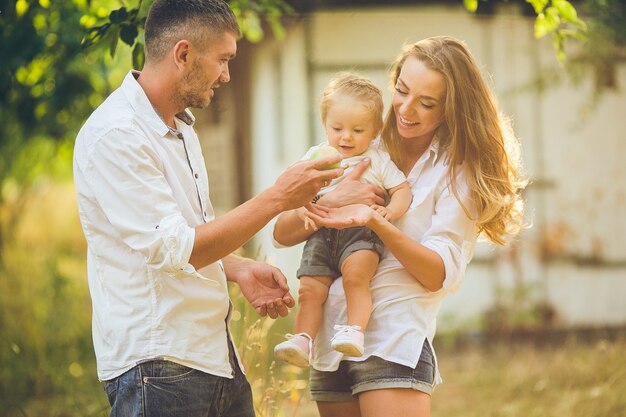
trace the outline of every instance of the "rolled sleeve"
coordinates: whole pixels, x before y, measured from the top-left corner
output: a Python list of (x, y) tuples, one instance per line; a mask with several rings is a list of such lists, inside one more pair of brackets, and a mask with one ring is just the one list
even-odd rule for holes
[[(459, 186), (458, 194), (463, 206), (452, 192), (449, 186), (446, 186), (440, 194), (435, 207), (435, 213), (432, 218), (431, 226), (422, 237), (421, 243), (438, 254), (442, 259), (445, 269), (445, 277), (443, 282), (442, 289), (449, 292), (456, 292), (464, 276), (465, 270), (472, 258), (477, 236), (477, 229), (476, 222), (469, 217), (463, 208), (464, 205), (471, 212), (473, 207), (467, 191), (467, 186)], [(457, 184), (466, 184), (462, 175), (457, 177)]]
[(191, 227), (181, 213), (159, 161), (159, 156), (150, 144), (131, 130), (115, 129), (107, 133), (93, 144), (84, 167), (85, 178), (94, 196), (113, 229), (109, 233), (113, 234), (133, 250), (141, 253), (150, 267), (174, 274), (193, 267), (188, 263), (193, 248), (195, 237), (195, 228)]
[(171, 274), (175, 274), (182, 270), (192, 273), (196, 271), (192, 265), (188, 263), (193, 249), (195, 238), (195, 229), (188, 226), (184, 218), (178, 214), (174, 214), (164, 218), (156, 227), (158, 231), (159, 239), (155, 240), (155, 245), (151, 248), (147, 263), (156, 269), (160, 269)]
[(437, 253), (441, 258), (444, 264), (445, 272), (445, 277), (442, 285), (442, 289), (451, 292), (455, 292), (458, 288), (465, 274), (465, 270), (473, 255), (474, 242), (470, 241), (463, 241), (460, 246), (452, 242), (448, 239), (436, 237), (423, 242), (423, 245)]

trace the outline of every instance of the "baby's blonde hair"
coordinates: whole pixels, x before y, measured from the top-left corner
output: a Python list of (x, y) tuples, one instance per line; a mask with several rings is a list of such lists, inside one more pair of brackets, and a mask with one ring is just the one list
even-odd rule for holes
[[(405, 47), (394, 63), (391, 76), (392, 89), (396, 83), (403, 65), (407, 58), (414, 57), (423, 63), (428, 69), (440, 73), (445, 80), (446, 94), (443, 100), (444, 119), (436, 134), (442, 148), (446, 150), (449, 166), (449, 176), (453, 193), (458, 197), (454, 179), (462, 165), (466, 174), (475, 212), (470, 214), (468, 208), (464, 207), (466, 214), (477, 221), (479, 232), (495, 243), (502, 244), (510, 237), (518, 233), (523, 225), (523, 201), (520, 194), (526, 183), (522, 175), (518, 140), (514, 135), (508, 119), (499, 113), (496, 100), (469, 50), (463, 42), (448, 36), (438, 36), (423, 40)], [(397, 131), (395, 110), (391, 107), (387, 114), (382, 132), (383, 141), (394, 162), (401, 167), (404, 157), (402, 140)]]
[(376, 131), (380, 131), (382, 124), (382, 116), (384, 106), (382, 96), (382, 91), (368, 79), (351, 72), (341, 72), (336, 74), (323, 91), (321, 103), (320, 107), (322, 123), (326, 123), (328, 111), (336, 98), (340, 96), (347, 96), (360, 101), (370, 110), (373, 118)]

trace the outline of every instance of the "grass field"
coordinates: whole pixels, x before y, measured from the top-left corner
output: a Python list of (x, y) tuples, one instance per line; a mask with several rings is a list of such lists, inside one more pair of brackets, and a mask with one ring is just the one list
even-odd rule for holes
[(463, 416), (468, 417), (506, 417), (510, 416), (541, 417), (626, 417), (626, 341), (623, 337), (613, 341), (602, 339), (589, 343), (582, 343), (573, 338), (561, 344), (536, 347), (528, 344), (514, 345), (498, 345), (489, 349), (470, 348), (462, 352), (443, 351), (440, 356), (441, 371), (446, 382), (439, 387), (434, 394), (432, 404), (432, 415), (439, 417)]
[[(595, 337), (591, 340), (571, 337), (551, 343), (533, 341), (468, 343), (462, 347), (440, 346), (435, 342), (440, 368), (444, 381), (434, 392), (432, 400), (432, 417), (626, 417), (626, 336), (613, 336), (607, 338)], [(254, 388), (258, 417), (318, 417), (316, 405), (308, 400), (306, 376), (307, 371), (275, 364), (270, 366), (268, 360), (259, 361), (255, 369), (249, 369), (248, 374)], [(36, 401), (16, 412), (5, 414), (0, 406), (0, 417), (91, 417), (104, 417), (108, 415), (108, 408), (102, 388), (92, 375), (82, 385), (78, 386), (72, 398), (47, 398)], [(273, 344), (266, 341), (258, 352), (270, 351)], [(260, 326), (258, 333), (268, 335)]]
[[(491, 347), (471, 346), (459, 349), (439, 348), (438, 355), (440, 369), (445, 382), (434, 391), (432, 401), (432, 417), (626, 417), (626, 339), (622, 337), (611, 340), (605, 339), (583, 342), (573, 338), (558, 343), (537, 345), (529, 343), (498, 343)], [(305, 401), (295, 415), (299, 417), (310, 417), (317, 416), (314, 405)]]
[[(85, 242), (75, 213), (68, 216), (68, 211), (76, 208), (73, 184), (44, 187), (22, 206), (28, 209), (22, 213), (10, 240), (4, 242), (0, 277), (0, 417), (107, 417), (109, 408), (102, 385), (98, 382), (91, 338), (91, 306), (85, 276)], [(508, 416), (551, 417), (626, 417), (626, 332), (590, 329), (575, 333), (551, 331), (542, 339), (535, 334), (521, 336), (519, 332), (509, 335), (507, 343), (490, 343), (480, 337), (461, 343), (468, 336), (438, 334), (435, 343), (444, 382), (435, 392), (432, 401), (432, 417), (504, 417)], [(233, 286), (231, 295), (235, 306), (231, 327), (254, 391), (257, 417), (317, 417), (316, 407), (307, 398), (307, 372), (273, 362), (272, 349), (292, 327), (294, 312), (290, 315), (291, 319), (261, 320)], [(0, 221), (6, 221), (6, 211), (6, 207), (0, 207)]]

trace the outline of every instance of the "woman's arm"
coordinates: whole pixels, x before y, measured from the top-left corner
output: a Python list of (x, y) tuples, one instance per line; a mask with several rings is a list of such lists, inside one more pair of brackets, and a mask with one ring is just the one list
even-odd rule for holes
[(437, 291), (442, 288), (445, 277), (445, 266), (441, 257), (438, 253), (431, 249), (414, 240), (377, 213), (374, 214), (366, 225), (375, 232), (385, 245), (410, 274), (426, 288), (430, 291)]
[[(426, 213), (410, 212), (403, 222), (429, 222), (428, 228), (417, 237), (406, 233), (385, 220), (381, 215), (371, 208), (364, 205), (354, 205), (337, 208), (328, 208), (322, 207), (315, 213), (307, 213), (307, 217), (311, 218), (318, 226), (342, 229), (355, 226), (367, 226), (375, 232), (406, 270), (428, 290), (435, 291), (444, 288), (449, 291), (454, 291), (462, 280), (467, 264), (471, 259), (478, 232), (471, 197), (463, 177), (457, 177), (458, 193), (454, 194), (449, 186), (443, 187), (442, 191), (432, 190), (439, 193), (435, 200), (435, 206)], [(403, 223), (407, 227), (411, 228), (410, 224)], [(469, 215), (464, 208), (468, 207)]]
[(412, 276), (430, 291), (436, 291), (442, 288), (445, 277), (445, 268), (443, 260), (439, 254), (416, 241), (399, 229), (370, 207), (360, 204), (356, 204), (337, 208), (323, 208), (324, 214), (319, 215), (311, 212), (305, 214), (319, 226), (341, 229), (358, 226), (367, 226), (376, 233), (385, 245)]

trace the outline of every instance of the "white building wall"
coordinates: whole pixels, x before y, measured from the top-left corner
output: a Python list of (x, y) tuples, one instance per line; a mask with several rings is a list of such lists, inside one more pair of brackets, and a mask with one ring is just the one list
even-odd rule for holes
[[(299, 159), (309, 145), (323, 139), (317, 107), (322, 88), (335, 71), (351, 68), (367, 76), (386, 90), (385, 103), (390, 99), (387, 70), (402, 45), (430, 36), (446, 34), (465, 40), (488, 76), (492, 73), (494, 86), (504, 112), (512, 116), (516, 131), (522, 142), (525, 165), (532, 183), (527, 190), (529, 229), (524, 232), (515, 251), (484, 246), (479, 249), (460, 291), (447, 299), (442, 312), (443, 325), (457, 323), (476, 324), (479, 316), (501, 297), (501, 288), (509, 288), (521, 279), (538, 299), (553, 304), (561, 325), (626, 324), (626, 252), (623, 243), (626, 232), (626, 165), (622, 161), (626, 148), (626, 97), (623, 93), (607, 92), (591, 111), (592, 79), (574, 87), (568, 80), (560, 86), (541, 92), (528, 88), (546, 69), (559, 67), (549, 40), (535, 40), (532, 35), (533, 19), (518, 15), (513, 7), (492, 17), (474, 17), (458, 6), (421, 7), (336, 10), (316, 12), (301, 22), (289, 27), (286, 40), (258, 46), (253, 65), (253, 175), (255, 194), (269, 186), (285, 166)], [(296, 289), (295, 271), (299, 263), (301, 248), (276, 249), (271, 246), (271, 225), (259, 234), (254, 243), (271, 262), (282, 269)], [(621, 66), (618, 78), (622, 86), (626, 85), (626, 68)]]

